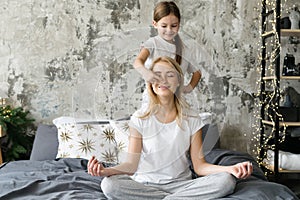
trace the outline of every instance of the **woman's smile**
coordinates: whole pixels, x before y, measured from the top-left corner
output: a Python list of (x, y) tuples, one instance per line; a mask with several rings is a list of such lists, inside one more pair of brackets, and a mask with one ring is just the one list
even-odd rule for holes
[(167, 95), (173, 95), (179, 85), (178, 73), (172, 67), (169, 63), (165, 62), (159, 62), (154, 66), (153, 71), (155, 74), (161, 78), (160, 82), (154, 83), (152, 86), (153, 89), (156, 94), (164, 96)]

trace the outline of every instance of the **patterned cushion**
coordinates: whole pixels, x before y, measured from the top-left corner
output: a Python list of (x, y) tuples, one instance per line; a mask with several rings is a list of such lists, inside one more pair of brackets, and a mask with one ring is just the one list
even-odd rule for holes
[(122, 146), (122, 147), (119, 152), (119, 161), (122, 162), (126, 160), (127, 153), (129, 141), (129, 121), (131, 120), (121, 120), (119, 121), (110, 121), (111, 127), (114, 129), (117, 143)]
[(90, 159), (94, 155), (98, 160), (103, 162), (116, 164), (120, 162), (120, 158), (121, 152), (125, 151), (126, 146), (125, 145), (126, 141), (121, 141), (119, 134), (122, 132), (114, 130), (116, 129), (107, 121), (78, 122), (75, 118), (69, 117), (60, 117), (53, 120), (53, 122), (56, 126), (58, 131), (58, 138), (59, 144), (58, 149), (57, 158), (81, 158)]

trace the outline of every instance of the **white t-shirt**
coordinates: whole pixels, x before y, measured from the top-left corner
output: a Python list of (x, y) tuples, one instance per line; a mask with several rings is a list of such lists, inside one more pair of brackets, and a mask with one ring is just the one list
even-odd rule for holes
[(191, 136), (204, 126), (204, 125), (199, 115), (195, 114), (183, 120), (181, 129), (175, 121), (168, 123), (163, 123), (157, 120), (157, 118), (153, 115), (144, 120), (140, 118), (142, 110), (138, 110), (133, 114), (129, 125), (137, 130), (142, 136), (143, 140), (143, 144), (141, 156), (138, 168), (135, 174), (133, 175), (133, 179), (142, 183), (148, 183), (146, 182), (163, 184), (178, 180), (187, 180), (191, 179), (191, 171), (189, 167), (190, 163), (189, 164), (188, 154), (191, 142)]
[[(145, 48), (149, 50), (150, 54), (146, 61), (145, 65), (148, 69), (150, 67), (152, 62), (157, 58), (162, 56), (166, 56), (170, 57), (174, 59), (176, 58), (176, 45), (168, 42), (162, 38), (158, 35), (157, 36), (149, 38), (142, 46), (142, 48)], [(183, 74), (188, 73), (193, 73), (197, 71), (197, 69), (190, 63), (193, 63), (191, 59), (195, 59), (190, 56), (192, 55), (187, 46), (183, 45), (182, 54), (182, 61), (181, 65), (180, 65), (183, 72)]]

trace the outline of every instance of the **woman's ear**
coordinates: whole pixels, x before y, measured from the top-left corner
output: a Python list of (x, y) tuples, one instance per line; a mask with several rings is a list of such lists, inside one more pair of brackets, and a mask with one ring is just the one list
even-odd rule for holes
[(157, 28), (157, 22), (153, 20), (152, 21), (152, 25), (155, 27), (153, 28)]

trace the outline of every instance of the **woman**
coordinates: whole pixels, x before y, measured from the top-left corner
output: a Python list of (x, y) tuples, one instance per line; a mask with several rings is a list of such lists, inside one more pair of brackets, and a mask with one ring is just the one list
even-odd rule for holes
[[(130, 134), (127, 161), (114, 167), (104, 168), (102, 164), (94, 157), (89, 160), (88, 165), (88, 173), (94, 176), (105, 176), (101, 184), (101, 188), (108, 199), (201, 199), (211, 199), (225, 196), (233, 192), (235, 187), (236, 178), (246, 178), (252, 174), (252, 165), (248, 162), (239, 163), (232, 166), (220, 166), (207, 163), (204, 158), (201, 148), (202, 144), (201, 135), (201, 129), (204, 125), (199, 116), (190, 110), (182, 97), (183, 81), (183, 76), (181, 68), (175, 60), (169, 57), (158, 57), (149, 68), (156, 76), (160, 77), (161, 81), (147, 84), (150, 101), (147, 110), (139, 110), (131, 117), (130, 126)], [(189, 165), (189, 158), (192, 160), (193, 167), (199, 178), (192, 179), (192, 175)]]

